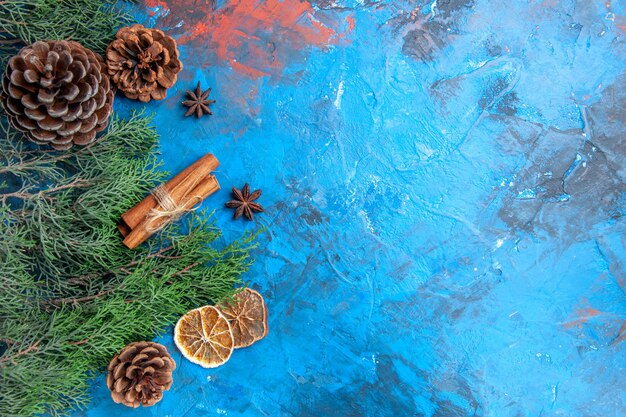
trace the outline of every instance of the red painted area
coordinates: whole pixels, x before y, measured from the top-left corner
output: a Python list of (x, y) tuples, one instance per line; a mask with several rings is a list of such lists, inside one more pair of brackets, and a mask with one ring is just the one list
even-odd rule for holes
[(308, 1), (298, 0), (232, 0), (219, 9), (214, 9), (212, 2), (206, 1), (204, 5), (194, 0), (144, 0), (148, 6), (154, 8), (162, 8), (168, 12), (162, 18), (165, 24), (175, 26), (182, 21), (180, 43), (189, 44), (196, 50), (204, 48), (214, 55), (215, 60), (221, 64), (228, 62), (235, 71), (251, 78), (258, 78), (270, 75), (280, 75), (296, 54), (310, 47), (324, 47), (337, 43), (355, 28), (355, 19), (349, 15), (344, 24), (327, 18), (316, 11)]
[(251, 78), (258, 78), (270, 75), (268, 72), (265, 72), (246, 65), (240, 63), (232, 60), (230, 62), (233, 69), (238, 72), (248, 76)]
[(351, 32), (354, 30), (356, 22), (354, 17), (355, 16), (351, 15), (347, 17), (348, 27), (348, 31)]
[(590, 308), (584, 308), (576, 310), (575, 315), (577, 318), (571, 321), (564, 323), (563, 325), (565, 328), (582, 327), (582, 325), (588, 322), (592, 318), (601, 314), (602, 312), (593, 308), (589, 307)]
[(169, 8), (168, 7), (167, 3), (163, 0), (145, 0), (147, 6), (153, 10), (152, 10), (148, 12), (152, 16), (156, 15), (154, 10), (158, 9), (166, 10)]
[(162, 7), (166, 8), (168, 7), (166, 2), (162, 0), (145, 0), (145, 4), (150, 8), (155, 8)]

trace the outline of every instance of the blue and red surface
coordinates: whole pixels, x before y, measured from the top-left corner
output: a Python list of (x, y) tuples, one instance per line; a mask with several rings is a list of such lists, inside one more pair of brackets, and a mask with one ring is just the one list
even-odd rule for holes
[[(626, 415), (626, 3), (615, 0), (461, 0), (409, 1), (193, 0), (147, 0), (135, 10), (139, 20), (178, 38), (185, 67), (166, 100), (146, 106), (155, 112), (165, 168), (176, 172), (209, 151), (222, 161), (218, 176), (223, 191), (207, 199), (228, 242), (265, 225), (255, 265), (245, 278), (266, 297), (270, 314), (269, 337), (249, 348), (236, 351), (227, 365), (208, 371), (180, 357), (169, 332), (161, 337), (178, 362), (173, 389), (155, 407), (133, 410), (112, 403), (102, 377), (93, 384), (93, 404), (79, 416), (157, 416), (161, 417), (248, 416), (516, 416), (612, 417)], [(224, 205), (231, 187), (248, 183), (264, 191), (260, 201), (267, 210), (252, 222), (234, 221)], [(196, 86), (213, 87), (214, 115), (197, 120), (183, 117), (184, 90)], [(117, 109), (143, 106), (118, 98)]]

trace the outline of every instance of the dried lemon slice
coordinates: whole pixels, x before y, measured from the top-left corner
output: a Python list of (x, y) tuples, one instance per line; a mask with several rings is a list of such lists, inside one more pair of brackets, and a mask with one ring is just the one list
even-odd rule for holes
[(230, 357), (233, 351), (234, 341), (230, 324), (224, 315), (215, 306), (205, 306), (189, 312), (179, 319), (175, 327), (174, 336), (175, 343), (184, 356), (191, 361), (206, 368), (215, 368), (225, 363)]
[(268, 332), (267, 315), (267, 308), (263, 298), (257, 291), (247, 288), (235, 295), (234, 302), (223, 306), (222, 311), (230, 323), (234, 340), (234, 348), (247, 347), (266, 336)]

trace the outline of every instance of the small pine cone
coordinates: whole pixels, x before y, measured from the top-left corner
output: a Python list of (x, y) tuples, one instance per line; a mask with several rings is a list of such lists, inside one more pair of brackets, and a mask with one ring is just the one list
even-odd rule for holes
[(112, 359), (108, 367), (107, 385), (111, 392), (112, 399), (117, 403), (121, 403), (127, 406), (135, 408), (141, 406), (151, 406), (162, 400), (163, 392), (169, 389), (172, 383), (172, 371), (176, 368), (176, 364), (163, 345), (152, 342), (135, 342), (124, 347), (121, 352)]
[(106, 73), (104, 60), (97, 54), (74, 41), (48, 41), (35, 43), (20, 50), (18, 54), (9, 60), (2, 82), (0, 100), (12, 125), (17, 129), (24, 132), (25, 136), (37, 144), (50, 144), (54, 149), (65, 150), (75, 145), (86, 145), (94, 141), (97, 133), (105, 129), (112, 110), (115, 91)]
[(143, 102), (148, 102), (152, 99), (160, 100), (166, 97), (166, 90), (174, 85), (177, 79), (177, 75), (183, 67), (174, 39), (158, 29), (146, 28), (138, 23), (130, 27), (125, 27), (118, 30), (115, 40), (108, 46), (106, 55), (108, 72), (119, 89), (130, 99), (138, 99)]

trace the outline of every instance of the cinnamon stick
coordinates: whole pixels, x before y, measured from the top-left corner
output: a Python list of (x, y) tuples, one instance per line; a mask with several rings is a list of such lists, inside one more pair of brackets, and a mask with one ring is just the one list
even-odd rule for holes
[[(192, 174), (197, 177), (204, 178), (219, 166), (219, 161), (212, 154), (207, 153), (191, 165), (172, 178), (163, 186), (166, 192), (170, 193)], [(156, 207), (157, 203), (153, 195), (151, 193), (136, 205), (130, 209), (121, 216), (122, 221), (118, 227), (122, 235), (125, 237), (144, 220), (147, 213), (152, 209)], [(195, 184), (191, 185), (193, 186), (186, 191), (190, 191)], [(186, 185), (190, 185), (192, 183), (187, 182)]]
[[(181, 182), (177, 187), (174, 187), (170, 193), (171, 198), (177, 204), (181, 204), (184, 209), (190, 210), (200, 202), (213, 193), (220, 189), (219, 183), (213, 174), (207, 177), (199, 180), (194, 173)], [(150, 237), (153, 233), (153, 229), (161, 226), (168, 220), (162, 219), (149, 226), (150, 219), (144, 214), (144, 219), (134, 228), (128, 233), (123, 242), (129, 249), (134, 249)], [(192, 191), (188, 192), (185, 188), (193, 181), (195, 181)], [(154, 206), (158, 210), (163, 208), (158, 205)]]

